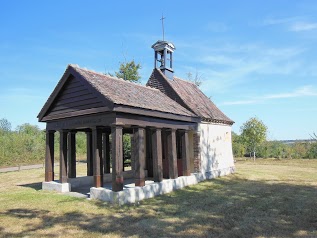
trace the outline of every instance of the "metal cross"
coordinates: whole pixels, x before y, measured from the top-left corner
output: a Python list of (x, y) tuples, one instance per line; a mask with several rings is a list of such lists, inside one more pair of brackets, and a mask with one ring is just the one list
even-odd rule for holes
[(160, 20), (162, 21), (162, 25), (163, 37), (163, 42), (164, 40), (164, 20), (165, 18), (162, 13), (162, 18)]

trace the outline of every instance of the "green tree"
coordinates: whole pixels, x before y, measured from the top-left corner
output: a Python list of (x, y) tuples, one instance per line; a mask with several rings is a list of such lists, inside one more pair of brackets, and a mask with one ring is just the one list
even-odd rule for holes
[(234, 157), (243, 157), (245, 153), (245, 145), (244, 147), (243, 142), (241, 136), (240, 136), (234, 132), (232, 132), (232, 148)]
[(266, 141), (267, 128), (262, 121), (254, 117), (252, 118), (251, 118), (241, 126), (240, 131), (241, 129), (241, 133), (242, 139), (243, 141), (250, 153), (250, 157), (251, 157), (251, 153), (253, 154), (253, 158), (255, 161), (257, 147), (263, 142)]
[(0, 120), (0, 132), (10, 132), (11, 130), (11, 124), (7, 119), (3, 118), (1, 119)]
[(134, 82), (139, 82), (140, 77), (141, 78), (139, 74), (139, 69), (141, 69), (141, 65), (140, 64), (136, 64), (134, 60), (132, 60), (132, 61), (120, 64), (120, 67), (118, 72), (115, 72), (116, 77), (126, 80)]

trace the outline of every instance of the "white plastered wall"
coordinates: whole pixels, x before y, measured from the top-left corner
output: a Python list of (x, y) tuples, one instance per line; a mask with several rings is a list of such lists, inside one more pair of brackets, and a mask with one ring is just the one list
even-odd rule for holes
[(232, 151), (231, 132), (231, 126), (227, 125), (207, 123), (199, 123), (200, 138), (201, 160), (201, 170), (202, 174), (214, 171), (218, 171), (230, 168), (234, 168), (234, 163)]

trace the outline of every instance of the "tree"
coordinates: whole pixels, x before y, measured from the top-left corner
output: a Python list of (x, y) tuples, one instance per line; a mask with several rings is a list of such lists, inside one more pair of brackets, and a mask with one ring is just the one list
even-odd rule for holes
[(241, 134), (243, 141), (250, 153), (250, 157), (251, 157), (251, 153), (253, 153), (253, 159), (255, 160), (256, 155), (255, 155), (257, 147), (263, 142), (266, 141), (267, 128), (262, 121), (254, 117), (252, 118), (251, 118), (241, 126), (240, 131), (241, 129)]
[(138, 70), (141, 69), (141, 65), (140, 64), (136, 64), (134, 60), (132, 60), (132, 61), (120, 64), (120, 67), (118, 72), (115, 72), (116, 77), (126, 80), (134, 82), (139, 82), (140, 76)]
[(11, 124), (7, 119), (3, 118), (1, 119), (0, 120), (0, 132), (10, 132), (11, 130)]
[(197, 70), (194, 76), (192, 76), (194, 75), (190, 72), (187, 73), (187, 78), (188, 80), (193, 82), (197, 87), (201, 86), (202, 82), (202, 76)]
[(314, 132), (311, 136), (312, 140), (317, 141), (317, 134)]
[(31, 135), (37, 135), (41, 133), (41, 131), (38, 126), (29, 124), (30, 123), (24, 123), (24, 124), (17, 126), (16, 131), (20, 133)]
[(232, 148), (234, 157), (243, 157), (245, 153), (245, 146), (244, 146), (240, 136), (234, 132), (232, 132)]

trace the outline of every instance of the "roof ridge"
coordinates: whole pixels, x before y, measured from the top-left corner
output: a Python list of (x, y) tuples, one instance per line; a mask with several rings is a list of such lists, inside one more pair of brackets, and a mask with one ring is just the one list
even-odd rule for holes
[(188, 83), (195, 85), (197, 88), (197, 85), (193, 82), (189, 80), (186, 80), (177, 76), (173, 76), (173, 79), (175, 79), (183, 81), (187, 83)]
[(113, 76), (99, 72), (94, 71), (86, 68), (81, 68), (79, 65), (75, 64), (69, 64), (71, 67), (86, 71), (99, 75), (103, 77), (110, 78), (110, 79), (117, 80), (121, 82), (132, 84), (132, 85), (141, 87), (157, 91), (159, 91), (158, 89), (146, 86), (147, 85), (138, 84), (138, 83), (127, 80)]

